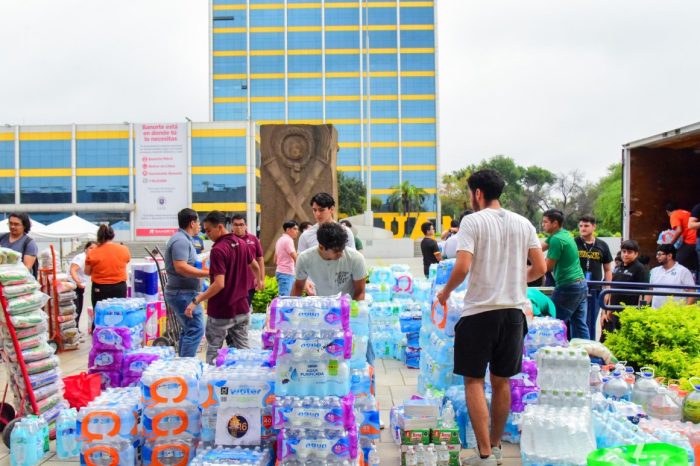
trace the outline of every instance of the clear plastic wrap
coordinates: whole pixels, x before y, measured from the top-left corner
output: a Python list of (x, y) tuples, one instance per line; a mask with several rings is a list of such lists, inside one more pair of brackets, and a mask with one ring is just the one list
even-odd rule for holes
[(22, 257), (22, 254), (9, 248), (4, 247), (0, 247), (0, 264), (16, 264), (20, 262)]
[(49, 296), (39, 291), (34, 291), (33, 293), (12, 298), (7, 300), (7, 310), (9, 314), (14, 315), (30, 312), (41, 308), (49, 301)]
[(40, 285), (36, 280), (32, 281), (30, 280), (25, 283), (16, 285), (10, 285), (3, 287), (3, 295), (7, 298), (11, 298), (27, 294), (30, 294), (40, 289)]
[(29, 270), (22, 264), (4, 264), (0, 266), (0, 282), (4, 286), (22, 284), (34, 280), (34, 278)]

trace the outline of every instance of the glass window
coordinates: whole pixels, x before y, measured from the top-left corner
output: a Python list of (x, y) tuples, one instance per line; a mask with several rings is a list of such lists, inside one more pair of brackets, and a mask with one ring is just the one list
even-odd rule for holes
[(402, 77), (401, 80), (402, 94), (434, 94), (436, 89), (434, 77)]
[(288, 102), (288, 118), (291, 120), (303, 120), (322, 119), (323, 113), (323, 103), (320, 101), (316, 102)]
[(246, 178), (244, 174), (239, 175), (192, 175), (192, 203), (223, 202), (246, 202)]
[(284, 63), (284, 55), (276, 55), (274, 56), (251, 56), (250, 61), (251, 73), (284, 73), (285, 68)]
[(326, 31), (326, 49), (346, 49), (350, 48), (355, 49), (359, 49), (360, 39), (359, 31)]
[(49, 204), (64, 203), (71, 203), (71, 177), (59, 176), (57, 177), (22, 177), (20, 181), (20, 203), (45, 203)]
[(436, 141), (436, 124), (402, 124), (402, 137), (403, 141)]
[(402, 114), (402, 118), (436, 118), (435, 105), (435, 101), (433, 100), (428, 101), (408, 100), (404, 100), (401, 102)]
[(288, 73), (322, 73), (322, 57), (319, 53), (318, 55), (288, 55)]
[(374, 78), (370, 78), (370, 93), (375, 96), (382, 95), (396, 95), (398, 92), (398, 77), (376, 77)]
[(256, 79), (251, 81), (251, 96), (256, 97), (279, 96), (284, 96), (285, 94), (284, 86), (285, 82), (284, 79)]
[(129, 214), (128, 212), (79, 212), (78, 215), (82, 218), (93, 223), (98, 224), (107, 223), (112, 226), (115, 231), (129, 231), (130, 227)]
[(434, 48), (435, 44), (434, 30), (429, 30), (425, 31), (421, 30), (411, 30), (407, 31), (401, 31), (401, 44), (402, 48)]
[(213, 4), (216, 5), (244, 5), (246, 4), (246, 0), (213, 0)]
[(436, 165), (436, 147), (402, 147), (402, 163), (405, 165)]
[(285, 120), (285, 106), (284, 102), (260, 102), (260, 103), (251, 103), (251, 114), (253, 120)]
[(9, 204), (14, 204), (15, 200), (15, 181), (14, 177), (0, 177), (0, 203)]
[(325, 12), (325, 24), (328, 26), (351, 25), (359, 25), (359, 12), (358, 8), (332, 8), (326, 7)]
[(332, 122), (332, 119), (328, 118), (329, 122), (333, 124), (336, 128), (338, 132), (339, 137), (339, 141), (346, 142), (359, 142), (361, 139), (361, 124), (337, 124)]
[(101, 202), (105, 203), (114, 202), (129, 202), (129, 183), (128, 176), (77, 176), (77, 202), (81, 203), (94, 202)]
[(371, 138), (372, 142), (398, 142), (398, 124), (371, 124)]
[[(360, 101), (328, 101), (326, 104), (326, 119), (356, 119), (360, 118)], [(357, 141), (359, 141), (358, 137)]]
[(213, 70), (215, 74), (246, 74), (246, 56), (227, 56), (223, 57), (219, 56), (215, 56), (213, 59)]
[(247, 103), (243, 102), (244, 103), (214, 103), (214, 121), (239, 120), (247, 120)]
[(341, 148), (338, 153), (338, 166), (361, 166), (361, 152), (360, 148)]
[(360, 78), (326, 78), (326, 96), (355, 95), (359, 95), (360, 87)]
[(392, 54), (380, 53), (381, 54), (374, 53), (370, 53), (369, 57), (370, 61), (370, 71), (374, 72), (379, 71), (398, 71), (398, 61), (396, 52)]
[(436, 174), (434, 170), (403, 170), (403, 180), (408, 181), (416, 186), (420, 188), (436, 188)]
[(10, 169), (14, 168), (15, 145), (14, 141), (0, 141), (0, 169)]
[(71, 140), (37, 141), (20, 141), (20, 168), (71, 168)]
[(264, 9), (260, 10), (254, 9), (250, 9), (250, 27), (265, 27), (284, 26), (284, 8), (279, 9)]
[(371, 107), (368, 107), (368, 110), (371, 114), (371, 119), (380, 118), (398, 118), (398, 102), (389, 100), (385, 101), (382, 100), (378, 101), (371, 101)]
[(397, 21), (396, 16), (397, 11), (395, 7), (382, 7), (380, 8), (368, 8), (366, 17), (367, 19), (367, 24), (372, 25), (396, 25)]
[(302, 32), (290, 31), (287, 35), (287, 43), (288, 49), (292, 50), (315, 49), (321, 50), (322, 46), (322, 32)]
[[(372, 170), (372, 189), (388, 189), (399, 185), (399, 174), (398, 170), (384, 171), (376, 171)], [(373, 158), (372, 164), (375, 165)]]
[[(371, 148), (371, 161), (373, 166), (388, 165), (394, 165), (398, 166), (399, 160), (398, 148)], [(374, 134), (372, 140), (374, 143)]]
[(401, 54), (401, 65), (402, 71), (435, 71), (435, 58), (434, 54), (430, 53), (428, 54)]
[(360, 60), (359, 54), (353, 54), (349, 55), (341, 54), (336, 55), (334, 54), (328, 54), (326, 57), (326, 72), (359, 72)]
[(214, 80), (213, 84), (214, 88), (214, 97), (247, 97), (247, 79), (233, 79), (231, 80)]
[(76, 156), (77, 168), (105, 168), (120, 167), (124, 168), (129, 166), (129, 143), (128, 139), (88, 139), (84, 140), (80, 139), (76, 141)]
[(288, 26), (321, 26), (321, 8), (289, 8), (287, 14), (287, 22)]
[[(397, 34), (395, 30), (393, 31), (370, 31), (368, 35), (369, 35), (369, 39), (368, 45), (372, 48), (397, 48)], [(402, 42), (402, 47), (405, 46)]]
[(192, 166), (238, 166), (246, 164), (246, 137), (192, 137)]
[(427, 24), (434, 25), (434, 8), (430, 7), (409, 7), (411, 8), (402, 7), (400, 10), (400, 20), (401, 24)]
[(246, 33), (213, 33), (213, 51), (239, 50), (246, 50)]
[(320, 96), (322, 88), (322, 78), (308, 78), (288, 79), (288, 80), (288, 92), (289, 96)]
[(250, 34), (250, 50), (284, 50), (284, 32), (254, 32)]

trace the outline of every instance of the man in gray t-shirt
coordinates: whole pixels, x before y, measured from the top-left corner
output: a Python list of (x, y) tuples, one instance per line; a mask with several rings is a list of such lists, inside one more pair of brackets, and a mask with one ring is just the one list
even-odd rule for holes
[(300, 297), (308, 279), (312, 280), (315, 285), (317, 296), (329, 296), (341, 293), (348, 294), (355, 300), (364, 300), (367, 271), (364, 257), (354, 249), (346, 248), (347, 234), (344, 227), (334, 222), (320, 224), (317, 235), (318, 244), (316, 248), (307, 249), (298, 256), (295, 268), (295, 280), (291, 295)]
[(22, 254), (22, 262), (32, 273), (36, 278), (38, 269), (37, 265), (38, 247), (36, 243), (28, 234), (31, 228), (31, 221), (27, 213), (11, 213), (8, 218), (8, 226), (9, 232), (4, 234), (0, 235), (0, 246), (8, 248)]
[(200, 278), (208, 277), (208, 272), (195, 267), (197, 256), (192, 240), (193, 236), (199, 233), (200, 229), (198, 215), (193, 209), (185, 208), (178, 213), (179, 230), (168, 241), (164, 255), (164, 261), (168, 279), (165, 291), (165, 299), (167, 304), (175, 313), (183, 328), (180, 338), (178, 354), (182, 357), (194, 357), (204, 334), (204, 327), (203, 312), (200, 304), (196, 307), (191, 318), (185, 315), (186, 308), (198, 294), (200, 286)]

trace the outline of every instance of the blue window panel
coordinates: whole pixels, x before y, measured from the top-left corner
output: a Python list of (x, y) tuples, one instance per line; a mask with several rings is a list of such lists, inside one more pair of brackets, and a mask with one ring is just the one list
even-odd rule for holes
[(360, 65), (360, 58), (359, 54), (354, 54), (350, 55), (326, 55), (326, 72), (358, 72)]
[(402, 163), (405, 165), (436, 165), (436, 147), (402, 147)]
[(247, 119), (247, 103), (214, 103), (214, 121), (245, 120)]
[(329, 96), (354, 95), (359, 95), (360, 87), (360, 82), (359, 78), (326, 78), (326, 95)]
[(284, 32), (257, 32), (250, 34), (250, 50), (284, 50)]
[(14, 141), (0, 141), (0, 169), (10, 169), (14, 168), (14, 161), (15, 145)]
[(374, 78), (370, 78), (370, 90), (371, 95), (396, 95), (398, 92), (398, 78), (394, 77), (378, 77)]
[(435, 23), (434, 16), (434, 8), (430, 7), (413, 7), (409, 8), (401, 8), (400, 13), (400, 21), (402, 25), (415, 24), (429, 24), (431, 25)]
[(423, 204), (421, 205), (421, 209), (422, 211), (431, 212), (436, 212), (437, 210), (437, 204), (436, 199), (437, 201), (436, 195), (432, 194), (429, 194), (425, 196)]
[(349, 8), (332, 8), (326, 7), (325, 12), (325, 24), (333, 26), (348, 25), (359, 25), (359, 11), (357, 8), (353, 9)]
[(396, 54), (382, 54), (370, 53), (370, 71), (374, 72), (379, 71), (398, 71), (398, 59)]
[(253, 103), (251, 111), (252, 119), (257, 120), (285, 120), (285, 107), (284, 102), (262, 102), (260, 103)]
[(215, 202), (246, 202), (246, 177), (243, 173), (239, 175), (192, 175), (192, 202), (196, 203)]
[[(397, 35), (396, 31), (369, 31), (369, 46), (372, 48), (397, 48)], [(406, 46), (402, 42), (402, 47)]]
[(287, 41), (287, 46), (289, 50), (312, 49), (316, 49), (320, 50), (322, 47), (322, 32), (298, 32), (292, 31), (288, 32)]
[(20, 141), (20, 168), (71, 168), (71, 141), (67, 140), (61, 140), (59, 141)]
[(321, 119), (323, 115), (323, 103), (319, 101), (320, 102), (288, 102), (288, 118), (291, 120), (304, 120)]
[(278, 0), (251, 0), (250, 3), (251, 5), (258, 4), (277, 4), (282, 3)]
[[(371, 148), (371, 161), (373, 166), (388, 165), (399, 165), (399, 157), (398, 148)], [(374, 136), (373, 139), (374, 142)]]
[(320, 8), (305, 8), (301, 9), (288, 9), (287, 18), (287, 22), (288, 26), (320, 26), (322, 17)]
[(247, 97), (247, 79), (234, 79), (232, 80), (216, 80), (213, 82), (214, 92), (214, 97)]
[(361, 125), (357, 124), (337, 124), (333, 123), (329, 117), (328, 119), (336, 128), (338, 132), (339, 137), (339, 141), (346, 142), (357, 142), (361, 140)]
[(215, 5), (242, 5), (246, 4), (246, 0), (214, 0), (213, 3)]
[(356, 119), (360, 117), (360, 101), (331, 101), (326, 103), (326, 119), (350, 119), (354, 118)]
[[(399, 185), (399, 174), (398, 170), (394, 170), (390, 171), (372, 171), (372, 189), (387, 189), (392, 188)], [(374, 164), (374, 160), (372, 160), (373, 166)]]
[(401, 102), (402, 114), (402, 118), (436, 118), (435, 101), (416, 101), (406, 100)]
[(219, 28), (231, 28), (239, 26), (242, 23), (237, 22), (237, 18), (230, 15), (225, 12), (214, 12), (213, 19), (213, 27), (218, 29)]
[(77, 200), (79, 203), (98, 202), (102, 202), (106, 203), (113, 202), (129, 202), (129, 176), (78, 176), (76, 181), (77, 185)]
[(242, 56), (231, 56), (221, 57), (217, 56), (213, 58), (213, 72), (216, 74), (242, 74), (246, 73), (246, 57)]
[(80, 217), (88, 221), (96, 224), (107, 223), (113, 226), (114, 230), (129, 230), (130, 226), (129, 217), (129, 212), (81, 212)]
[(436, 124), (402, 124), (402, 137), (403, 141), (436, 141)]
[(401, 31), (401, 44), (402, 48), (434, 48), (435, 44), (435, 38), (433, 29), (426, 31)]
[(270, 96), (284, 96), (285, 92), (284, 87), (285, 83), (284, 79), (255, 79), (251, 81), (251, 96), (261, 97)]
[(359, 31), (326, 31), (326, 49), (345, 49), (350, 48), (355, 49), (359, 49), (360, 39), (360, 35)]
[(20, 203), (46, 203), (50, 204), (63, 203), (71, 203), (71, 177), (23, 177), (20, 181)]
[(250, 10), (250, 27), (265, 27), (284, 26), (284, 9), (280, 9)]
[(246, 164), (246, 137), (194, 137), (192, 140), (192, 166), (238, 166)]
[(9, 178), (0, 178), (0, 203), (7, 204), (13, 204), (15, 201), (15, 194), (14, 176)]
[(380, 8), (368, 8), (367, 23), (370, 25), (396, 25), (397, 21), (397, 11), (395, 7), (384, 7)]
[(95, 168), (128, 167), (129, 153), (129, 143), (128, 139), (102, 139), (98, 140), (76, 140), (76, 160), (78, 168)]
[(361, 166), (361, 148), (341, 148), (338, 153), (338, 165), (343, 166)]
[(359, 171), (344, 171), (342, 172), (345, 177), (362, 181), (362, 173)]
[(288, 73), (321, 73), (322, 69), (322, 55), (288, 55)]
[(288, 79), (288, 92), (289, 96), (318, 96), (321, 94), (322, 84), (322, 78), (302, 78), (298, 79)]
[(398, 101), (372, 101), (370, 110), (372, 119), (377, 118), (398, 118)]
[[(51, 213), (43, 212), (30, 212), (29, 214), (30, 218), (46, 225), (59, 221), (69, 217), (71, 215), (70, 212)], [(80, 215), (82, 218), (82, 213)]]
[(401, 80), (402, 94), (435, 94), (436, 85), (435, 84), (435, 77), (402, 77)]
[(401, 54), (401, 65), (402, 71), (435, 71), (435, 55), (431, 53), (429, 54)]
[[(436, 172), (433, 170), (403, 170), (403, 180), (408, 181), (416, 186), (420, 188), (436, 188)], [(405, 160), (404, 165), (405, 167)]]
[(284, 73), (284, 56), (251, 56), (250, 61), (251, 73)]
[(246, 33), (213, 33), (213, 51), (239, 50), (246, 50)]
[(397, 124), (371, 124), (371, 136), (372, 142), (398, 142), (399, 130)]

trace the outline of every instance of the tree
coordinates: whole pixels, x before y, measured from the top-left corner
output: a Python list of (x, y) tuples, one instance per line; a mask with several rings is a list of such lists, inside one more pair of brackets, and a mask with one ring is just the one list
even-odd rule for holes
[(366, 188), (362, 180), (344, 175), (341, 171), (337, 174), (338, 186), (338, 197), (339, 211), (350, 216), (356, 215), (364, 212), (366, 205)]
[(465, 209), (470, 208), (469, 191), (467, 185), (467, 179), (469, 174), (465, 169), (461, 169), (443, 176), (439, 193), (441, 201), (443, 215), (448, 215), (454, 218), (458, 218)]
[(597, 195), (594, 202), (594, 211), (596, 216), (598, 229), (613, 234), (621, 232), (622, 227), (621, 223), (622, 211), (622, 164), (618, 163), (608, 167), (608, 174), (599, 181), (595, 188)]
[(409, 181), (405, 181), (400, 184), (391, 188), (395, 191), (388, 197), (387, 202), (393, 209), (398, 211), (402, 215), (409, 214), (418, 210), (423, 203), (427, 195), (425, 190), (414, 185)]

